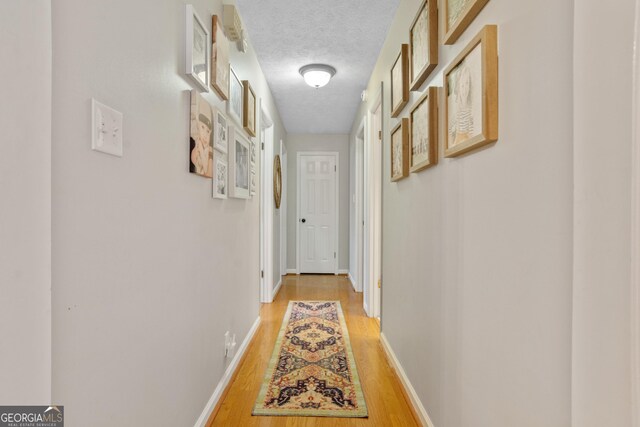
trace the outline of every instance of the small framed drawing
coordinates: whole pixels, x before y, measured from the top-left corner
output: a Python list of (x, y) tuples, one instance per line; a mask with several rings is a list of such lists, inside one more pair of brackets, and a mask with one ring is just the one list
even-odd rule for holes
[(255, 167), (257, 155), (257, 143), (253, 140), (251, 140), (250, 143), (251, 144), (250, 149), (250, 163), (253, 169), (254, 166)]
[(401, 51), (393, 65), (391, 71), (391, 117), (397, 117), (408, 102), (409, 100), (409, 87), (408, 76), (409, 58), (408, 54), (409, 48), (409, 44), (402, 44)]
[(409, 167), (411, 172), (417, 172), (425, 169), (438, 163), (438, 126), (437, 87), (429, 87), (422, 97), (417, 101), (411, 110), (409, 120), (409, 135), (410, 139), (409, 162)]
[(197, 15), (192, 5), (188, 4), (186, 7), (186, 74), (191, 77), (201, 91), (209, 92), (210, 72), (210, 51), (209, 32), (203, 22)]
[(438, 15), (437, 0), (425, 0), (420, 7), (418, 14), (415, 18), (410, 30), (410, 61), (409, 74), (411, 90), (415, 91), (419, 89), (426, 79), (438, 64)]
[(208, 178), (212, 178), (213, 174), (213, 110), (211, 106), (197, 90), (193, 89), (191, 93), (190, 124), (190, 141), (189, 172)]
[(253, 196), (256, 194), (257, 182), (256, 176), (256, 172), (254, 168), (251, 168), (251, 178), (250, 176), (251, 188), (250, 195)]
[(256, 100), (255, 93), (252, 88), (248, 80), (242, 80), (243, 88), (243, 122), (242, 120), (243, 127), (249, 135), (255, 137), (256, 135), (255, 119), (256, 115)]
[(447, 133), (445, 143), (445, 157), (454, 157), (494, 142), (498, 140), (498, 65), (497, 42), (497, 26), (491, 25), (484, 27), (481, 31), (449, 66), (444, 72), (445, 113)]
[(222, 100), (228, 100), (229, 96), (229, 42), (224, 33), (222, 27), (222, 23), (217, 15), (213, 15), (212, 20), (212, 30), (211, 67), (211, 86)]
[(227, 199), (228, 171), (228, 165), (226, 159), (224, 159), (224, 156), (216, 156), (215, 161), (214, 173), (213, 180), (213, 198), (222, 199)]
[(242, 133), (237, 130), (234, 126), (230, 126), (230, 138), (231, 144), (229, 152), (229, 171), (230, 175), (229, 184), (229, 196), (235, 198), (248, 199), (250, 195), (250, 176), (249, 153), (249, 142)]
[(243, 105), (243, 86), (232, 67), (230, 67), (230, 81), (229, 92), (228, 113), (231, 118), (237, 122), (237, 124), (242, 125)]
[(401, 180), (409, 175), (409, 118), (403, 118), (398, 125), (393, 128), (391, 132), (391, 181), (394, 182)]
[(451, 45), (455, 43), (461, 35), (490, 0), (444, 0), (445, 26), (444, 45)]
[(226, 117), (218, 110), (216, 114), (216, 118), (214, 140), (214, 148), (221, 153), (227, 153), (228, 149), (228, 126)]

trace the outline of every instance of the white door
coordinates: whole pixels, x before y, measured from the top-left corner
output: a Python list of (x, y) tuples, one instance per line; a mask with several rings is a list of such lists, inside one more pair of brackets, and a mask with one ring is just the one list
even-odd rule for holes
[(336, 241), (337, 237), (337, 192), (336, 188), (337, 180), (337, 156), (333, 154), (300, 154), (298, 162), (299, 182), (298, 230), (299, 242), (299, 273), (328, 273), (332, 274), (336, 273), (337, 257)]

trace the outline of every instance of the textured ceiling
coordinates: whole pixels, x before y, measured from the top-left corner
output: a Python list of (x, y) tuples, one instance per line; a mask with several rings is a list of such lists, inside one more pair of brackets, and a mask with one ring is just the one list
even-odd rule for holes
[[(237, 6), (274, 97), (288, 133), (349, 133), (360, 101), (360, 94), (367, 84), (400, 0), (237, 0)], [(336, 67), (337, 73), (328, 85), (319, 89), (308, 87), (298, 72), (299, 68), (310, 63), (323, 63)]]

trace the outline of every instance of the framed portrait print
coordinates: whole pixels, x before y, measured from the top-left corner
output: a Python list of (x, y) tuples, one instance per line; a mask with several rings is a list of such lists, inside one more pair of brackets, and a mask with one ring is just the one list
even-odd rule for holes
[(414, 91), (419, 89), (431, 72), (435, 69), (438, 64), (438, 15), (437, 0), (425, 0), (420, 7), (418, 13), (415, 18), (410, 30), (410, 40), (409, 49), (410, 63), (409, 70), (410, 88)]
[(229, 151), (229, 196), (235, 198), (248, 199), (250, 195), (250, 185), (249, 142), (243, 134), (237, 130), (234, 126), (230, 126), (230, 141), (231, 143)]
[(445, 28), (444, 45), (453, 45), (490, 0), (444, 0), (444, 9), (445, 18), (444, 20)]
[(409, 123), (409, 167), (411, 172), (417, 172), (425, 169), (438, 163), (438, 109), (437, 97), (438, 89), (435, 87), (429, 87), (420, 99), (416, 101), (410, 112)]
[(204, 177), (213, 178), (213, 108), (196, 89), (191, 90), (190, 129), (190, 145), (189, 168), (190, 172)]
[(444, 85), (446, 126), (447, 132), (445, 143), (445, 157), (454, 157), (494, 142), (498, 140), (498, 65), (497, 42), (497, 26), (490, 25), (484, 27), (481, 31), (446, 69), (444, 73)]
[(197, 15), (192, 5), (188, 4), (186, 7), (186, 74), (190, 76), (196, 84), (200, 91), (209, 92), (210, 72), (210, 51), (209, 32), (203, 22)]
[(398, 125), (393, 128), (391, 132), (391, 181), (394, 182), (401, 180), (409, 175), (409, 119), (403, 117)]
[(212, 20), (212, 36), (211, 59), (211, 86), (217, 94), (223, 100), (228, 100), (229, 96), (229, 42), (224, 33), (222, 27), (222, 23), (217, 15), (213, 15)]
[(242, 120), (243, 127), (249, 135), (255, 137), (256, 135), (256, 119), (255, 121), (256, 113), (256, 98), (255, 93), (252, 88), (248, 80), (242, 80), (243, 88), (243, 122)]
[(409, 56), (409, 44), (402, 44), (401, 51), (393, 65), (391, 71), (391, 117), (397, 117), (405, 106), (409, 100), (409, 85), (408, 78)]
[(218, 110), (216, 113), (216, 119), (214, 127), (214, 149), (222, 153), (227, 153), (228, 149), (228, 126), (226, 117)]
[(216, 156), (215, 161), (214, 173), (213, 180), (213, 198), (222, 199), (227, 199), (228, 197), (227, 191), (228, 181), (228, 165), (226, 161), (223, 156)]
[(229, 90), (228, 113), (231, 118), (236, 121), (238, 125), (242, 125), (243, 107), (243, 86), (232, 67), (230, 67), (230, 83)]

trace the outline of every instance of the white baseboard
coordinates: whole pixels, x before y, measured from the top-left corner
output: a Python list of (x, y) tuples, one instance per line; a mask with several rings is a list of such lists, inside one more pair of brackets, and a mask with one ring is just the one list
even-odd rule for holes
[(345, 275), (349, 274), (349, 270), (347, 269), (339, 269), (338, 272), (339, 275)]
[(282, 276), (281, 276), (278, 283), (275, 288), (272, 294), (272, 301), (275, 299), (282, 286), (283, 282)]
[(358, 289), (357, 285), (351, 273), (349, 271), (348, 276), (348, 278), (350, 281), (355, 292), (359, 292)]
[(397, 358), (383, 332), (381, 332), (380, 337), (381, 343), (384, 350), (391, 365), (395, 370), (398, 375), (405, 390), (410, 399), (412, 405), (419, 417), (423, 427), (434, 427), (434, 426), (426, 410), (418, 397), (416, 392)]
[(297, 269), (287, 269), (286, 272), (288, 274), (298, 274), (298, 273)]
[(230, 381), (243, 355), (256, 332), (262, 318), (258, 317), (252, 326), (247, 335), (238, 349), (235, 355), (229, 364), (223, 376), (214, 391), (206, 406), (195, 424), (195, 427), (205, 427), (208, 420), (219, 401), (223, 393)]

